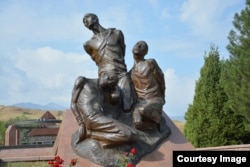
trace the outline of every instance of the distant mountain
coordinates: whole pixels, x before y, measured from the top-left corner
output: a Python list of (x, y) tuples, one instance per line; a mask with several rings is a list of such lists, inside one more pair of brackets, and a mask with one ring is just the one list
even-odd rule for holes
[(67, 107), (53, 103), (50, 103), (46, 105), (35, 104), (30, 102), (20, 102), (22, 103), (13, 104), (12, 106), (20, 107), (23, 108), (34, 109), (49, 110), (64, 110), (68, 109)]

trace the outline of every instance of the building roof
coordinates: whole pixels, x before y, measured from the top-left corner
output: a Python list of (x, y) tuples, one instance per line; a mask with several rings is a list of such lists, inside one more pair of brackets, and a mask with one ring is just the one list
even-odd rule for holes
[(34, 136), (56, 136), (58, 132), (59, 128), (35, 128), (31, 130), (28, 134), (29, 137)]
[(40, 119), (56, 119), (56, 117), (48, 111), (46, 111), (41, 117)]

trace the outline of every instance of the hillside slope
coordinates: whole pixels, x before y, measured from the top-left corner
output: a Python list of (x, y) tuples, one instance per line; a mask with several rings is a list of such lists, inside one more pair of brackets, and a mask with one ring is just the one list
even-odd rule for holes
[[(8, 106), (0, 105), (0, 121), (4, 121), (4, 122), (10, 119), (12, 119), (18, 117), (24, 116), (28, 118), (29, 119), (39, 119), (47, 110), (32, 109), (20, 108), (21, 107)], [(63, 116), (64, 112), (57, 110), (52, 110), (54, 111), (49, 111), (58, 119), (63, 119)], [(173, 121), (178, 128), (183, 132), (184, 127), (185, 123), (180, 121), (173, 120)]]
[[(21, 107), (8, 106), (0, 105), (0, 121), (8, 121), (6, 120), (12, 119), (18, 117), (24, 116), (28, 118), (29, 119), (39, 119), (47, 110), (32, 109), (20, 108)], [(56, 111), (57, 110), (53, 111), (49, 111), (58, 119), (62, 119), (62, 114), (64, 114), (60, 111)]]

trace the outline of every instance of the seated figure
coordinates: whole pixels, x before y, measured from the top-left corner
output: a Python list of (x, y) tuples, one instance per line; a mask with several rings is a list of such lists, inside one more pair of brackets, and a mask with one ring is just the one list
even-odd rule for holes
[(131, 78), (135, 88), (137, 96), (137, 101), (134, 107), (133, 112), (133, 122), (134, 126), (138, 129), (151, 129), (157, 126), (160, 122), (162, 114), (163, 106), (165, 103), (165, 84), (164, 75), (157, 63), (154, 59), (146, 59), (144, 58), (148, 51), (148, 44), (144, 41), (138, 41), (134, 46), (132, 50), (134, 59), (134, 65), (130, 71)]
[(76, 79), (72, 94), (71, 108), (73, 112), (80, 127), (78, 131), (79, 135), (78, 140), (74, 142), (77, 144), (87, 138), (90, 138), (99, 141), (103, 148), (107, 148), (131, 142), (137, 139), (137, 133), (136, 129), (118, 121), (119, 113), (122, 112), (121, 95), (121, 89), (117, 86), (118, 78), (114, 73), (110, 72), (103, 72), (99, 79), (90, 79), (82, 77), (81, 76)]

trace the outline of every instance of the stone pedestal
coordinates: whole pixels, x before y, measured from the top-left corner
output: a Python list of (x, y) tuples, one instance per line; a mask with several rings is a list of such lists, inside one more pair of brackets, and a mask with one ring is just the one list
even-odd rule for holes
[[(172, 166), (172, 155), (174, 150), (194, 150), (194, 147), (191, 145), (180, 131), (169, 118), (166, 114), (164, 114), (164, 118), (166, 119), (167, 124), (170, 128), (171, 130), (171, 134), (163, 144), (153, 152), (145, 156), (136, 166), (139, 167), (161, 167)], [(78, 125), (74, 117), (73, 113), (69, 110), (67, 110), (64, 115), (64, 117), (55, 145), (56, 149), (57, 147), (57, 152), (56, 154), (60, 156), (65, 161), (64, 164), (66, 166), (70, 163), (71, 159), (77, 158), (78, 162), (77, 166), (79, 167), (83, 166), (92, 167), (102, 167), (90, 161), (77, 156), (73, 151), (71, 147), (71, 137), (74, 132), (78, 129)]]

